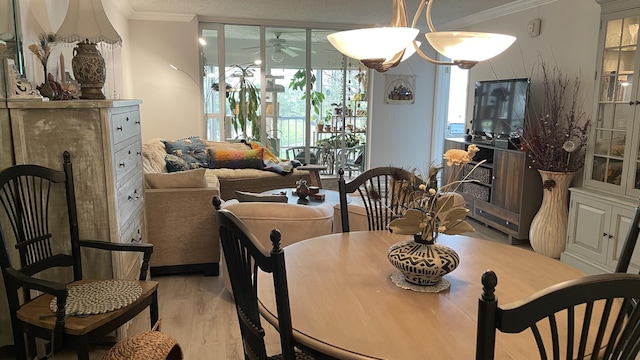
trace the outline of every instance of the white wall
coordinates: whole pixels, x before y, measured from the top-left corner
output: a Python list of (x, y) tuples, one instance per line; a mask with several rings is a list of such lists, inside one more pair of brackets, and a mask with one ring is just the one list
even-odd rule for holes
[[(477, 65), (470, 71), (468, 117), (470, 119), (473, 108), (473, 88), (475, 81), (524, 77), (532, 77), (531, 91), (539, 89), (540, 81), (538, 70), (541, 59), (550, 66), (556, 65), (571, 79), (578, 74), (582, 78), (581, 88), (585, 101), (584, 110), (591, 114), (591, 101), (593, 92), (599, 24), (600, 7), (594, 0), (559, 0), (549, 4), (467, 27), (472, 31), (483, 31), (510, 34), (517, 37), (516, 42), (502, 54), (491, 60)], [(530, 37), (526, 30), (528, 21), (541, 18), (541, 34), (536, 37)]]
[(430, 143), (432, 138), (434, 89), (435, 77), (435, 66), (426, 62), (414, 54), (411, 58), (385, 73), (399, 75), (416, 75), (415, 103), (403, 105), (385, 104), (386, 91), (385, 86), (385, 74), (375, 73), (373, 79), (373, 95), (369, 100), (372, 107), (371, 124), (369, 128), (369, 167), (387, 166), (392, 165), (409, 169), (417, 168), (424, 172), (431, 161)]
[[(198, 23), (195, 17), (189, 22), (175, 21), (158, 21), (136, 20), (130, 21), (131, 37), (131, 56), (134, 97), (142, 100), (141, 111), (143, 141), (155, 138), (175, 139), (195, 135), (204, 135), (203, 111), (200, 88), (197, 82), (200, 76), (199, 67)], [(175, 65), (189, 74), (172, 69), (169, 64)]]

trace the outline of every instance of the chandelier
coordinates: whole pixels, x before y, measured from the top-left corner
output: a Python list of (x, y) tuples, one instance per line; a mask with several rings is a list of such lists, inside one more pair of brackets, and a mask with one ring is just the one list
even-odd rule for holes
[[(393, 0), (393, 15), (390, 27), (369, 28), (350, 30), (333, 33), (327, 36), (330, 43), (339, 51), (346, 56), (359, 60), (367, 67), (382, 72), (394, 67), (407, 58), (406, 53), (415, 51), (420, 57), (429, 62), (438, 65), (456, 65), (463, 69), (469, 69), (479, 62), (489, 59), (505, 51), (516, 40), (514, 36), (499, 34), (475, 32), (449, 31), (437, 32), (431, 20), (431, 7), (434, 0), (421, 0), (410, 28), (408, 22), (405, 0)], [(439, 61), (432, 59), (419, 49), (419, 42), (415, 40), (419, 32), (416, 26), (419, 16), (425, 11), (427, 25), (430, 32), (425, 34), (427, 42), (439, 53), (452, 60), (451, 62)]]

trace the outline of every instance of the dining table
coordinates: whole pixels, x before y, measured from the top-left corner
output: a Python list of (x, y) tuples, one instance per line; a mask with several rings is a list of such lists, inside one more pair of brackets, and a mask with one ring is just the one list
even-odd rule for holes
[[(460, 265), (445, 277), (450, 283), (450, 288), (436, 293), (415, 291), (397, 286), (390, 278), (398, 271), (387, 259), (388, 248), (395, 243), (408, 240), (411, 236), (393, 234), (388, 231), (361, 231), (326, 235), (295, 243), (284, 248), (294, 338), (296, 342), (328, 356), (339, 359), (475, 359), (478, 300), (482, 292), (481, 277), (486, 270), (492, 270), (497, 274), (498, 282), (495, 293), (500, 305), (531, 297), (536, 292), (554, 284), (584, 276), (582, 272), (556, 259), (549, 258), (525, 248), (467, 236), (440, 234), (436, 241), (455, 250), (460, 258)], [(497, 333), (495, 359), (521, 359), (537, 358), (537, 347), (529, 330), (518, 334)], [(258, 272), (258, 295), (261, 315), (270, 323), (277, 327), (277, 315), (271, 275)]]

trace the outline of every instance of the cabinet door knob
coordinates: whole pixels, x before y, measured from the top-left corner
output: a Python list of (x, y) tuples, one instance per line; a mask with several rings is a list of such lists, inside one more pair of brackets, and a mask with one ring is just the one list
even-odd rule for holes
[(606, 237), (609, 235), (607, 233), (603, 233), (602, 236)]
[(120, 162), (122, 163), (119, 163), (120, 168), (121, 167), (125, 167), (125, 163), (124, 162)]
[(122, 126), (118, 126), (117, 128), (116, 126), (116, 130), (121, 131), (123, 130), (123, 127)]
[(610, 239), (613, 238), (613, 235), (608, 235), (609, 240)]

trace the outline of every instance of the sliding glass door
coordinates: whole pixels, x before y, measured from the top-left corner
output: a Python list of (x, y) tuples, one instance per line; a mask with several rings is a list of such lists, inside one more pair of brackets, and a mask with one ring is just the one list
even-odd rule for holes
[(367, 71), (356, 61), (345, 58), (328, 43), (326, 36), (333, 31), (269, 26), (201, 23), (201, 34), (206, 43), (203, 47), (202, 56), (205, 79), (204, 109), (208, 139), (223, 141), (248, 139), (260, 141), (280, 158), (298, 160), (303, 163), (326, 165), (328, 174), (335, 174), (337, 167), (344, 167), (356, 173), (363, 170), (367, 123)]

